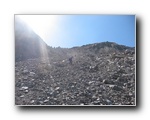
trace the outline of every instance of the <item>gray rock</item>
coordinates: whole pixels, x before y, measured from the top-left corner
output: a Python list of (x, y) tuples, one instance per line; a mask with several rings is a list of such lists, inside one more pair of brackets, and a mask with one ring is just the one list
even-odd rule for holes
[(107, 85), (111, 88), (112, 88), (116, 85)]
[(22, 98), (25, 96), (23, 95), (19, 96)]
[(27, 86), (23, 86), (22, 89), (25, 90), (29, 88)]
[(61, 87), (56, 87), (55, 90), (59, 90), (60, 88)]
[(89, 84), (91, 84), (95, 82), (96, 81), (89, 81)]
[(54, 98), (54, 100), (57, 100), (57, 98)]
[(80, 103), (80, 105), (84, 105), (84, 103)]
[(129, 96), (133, 96), (134, 95), (130, 92), (129, 91)]
[(30, 102), (32, 105), (35, 101), (36, 100), (31, 100)]
[(100, 105), (101, 102), (98, 100), (96, 101), (94, 101), (93, 104), (96, 105)]
[(23, 80), (27, 80), (28, 78), (28, 76), (24, 76), (23, 79)]
[(31, 81), (34, 81), (36, 79), (31, 79)]
[(114, 84), (114, 81), (112, 80), (104, 80), (103, 82), (106, 84)]
[(45, 103), (43, 101), (39, 101), (40, 105), (41, 104)]
[(29, 76), (33, 77), (35, 74), (34, 72), (30, 72), (29, 75)]
[(26, 93), (27, 93), (30, 91), (28, 90), (23, 91)]
[(48, 102), (50, 100), (45, 99), (47, 100), (44, 100), (44, 103)]
[(106, 99), (107, 104), (110, 105), (113, 103), (108, 99)]
[(29, 87), (24, 86), (19, 89), (20, 91), (25, 90), (29, 89), (27, 88)]
[(25, 74), (29, 73), (29, 72), (26, 68), (25, 71), (24, 69), (22, 73)]
[(124, 89), (120, 86), (115, 86), (114, 85), (113, 90), (120, 91)]

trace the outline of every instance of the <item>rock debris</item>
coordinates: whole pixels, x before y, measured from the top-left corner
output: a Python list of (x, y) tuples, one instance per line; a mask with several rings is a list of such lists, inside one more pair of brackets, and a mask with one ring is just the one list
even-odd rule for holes
[[(37, 58), (29, 59), (22, 61), (15, 61), (15, 104), (18, 105), (135, 105), (135, 94), (135, 52), (134, 48), (119, 45), (114, 43), (108, 42), (103, 42), (105, 43), (100, 43), (81, 46), (68, 49), (58, 48), (61, 50), (57, 50), (57, 48), (53, 48), (53, 52), (49, 52), (49, 56), (45, 58)], [(73, 64), (69, 64), (68, 58), (71, 54), (73, 56), (72, 63)], [(57, 54), (61, 51), (61, 55)], [(54, 52), (55, 50), (58, 52)]]

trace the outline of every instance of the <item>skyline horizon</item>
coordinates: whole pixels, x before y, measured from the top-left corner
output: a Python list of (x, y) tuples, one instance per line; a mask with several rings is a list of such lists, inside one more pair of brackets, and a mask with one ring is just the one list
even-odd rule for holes
[(80, 47), (88, 45), (97, 44), (109, 42), (110, 43), (114, 43), (118, 45), (122, 45), (128, 47), (135, 48), (135, 46), (129, 46), (122, 44), (117, 43), (115, 42), (109, 41), (105, 41), (93, 43), (84, 44), (79, 46), (73, 46), (69, 48), (67, 47), (56, 46), (58, 47), (48, 45), (45, 41), (41, 38), (46, 44), (48, 46), (54, 48), (67, 48), (68, 49), (76, 47)]

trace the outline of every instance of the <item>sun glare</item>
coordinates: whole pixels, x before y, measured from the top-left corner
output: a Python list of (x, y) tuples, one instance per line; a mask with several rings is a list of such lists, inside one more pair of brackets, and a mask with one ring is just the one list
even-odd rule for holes
[(57, 15), (19, 15), (19, 17), (33, 29), (35, 33), (36, 33), (46, 42), (45, 40), (47, 39), (47, 36), (53, 35), (54, 30), (55, 31), (57, 23), (58, 25), (58, 20), (59, 20)]

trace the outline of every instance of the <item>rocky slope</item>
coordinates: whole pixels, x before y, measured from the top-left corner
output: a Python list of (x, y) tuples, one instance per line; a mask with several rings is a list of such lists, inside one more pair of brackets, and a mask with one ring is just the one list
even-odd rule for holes
[[(15, 104), (18, 105), (135, 105), (135, 94), (135, 50), (136, 49), (110, 42), (104, 42), (102, 43), (98, 43), (71, 48), (72, 49), (54, 48), (48, 47), (47, 51), (45, 56), (38, 58), (32, 58), (22, 61), (15, 61)], [(73, 64), (69, 64), (68, 58), (73, 55)]]
[[(97, 43), (93, 44), (86, 45), (79, 47), (74, 47), (69, 49), (65, 48), (54, 48), (47, 46), (45, 42), (31, 29), (22, 21), (16, 17), (15, 20), (15, 104), (18, 105), (134, 105), (136, 104), (135, 81), (135, 48), (125, 46), (110, 42)], [(71, 64), (69, 63), (68, 58), (73, 56), (73, 63)]]
[(15, 20), (15, 61), (19, 61), (26, 60), (30, 58), (38, 58), (42, 56), (43, 56), (43, 51), (46, 51), (47, 46), (45, 42), (33, 31), (30, 27), (19, 18), (16, 15)]

